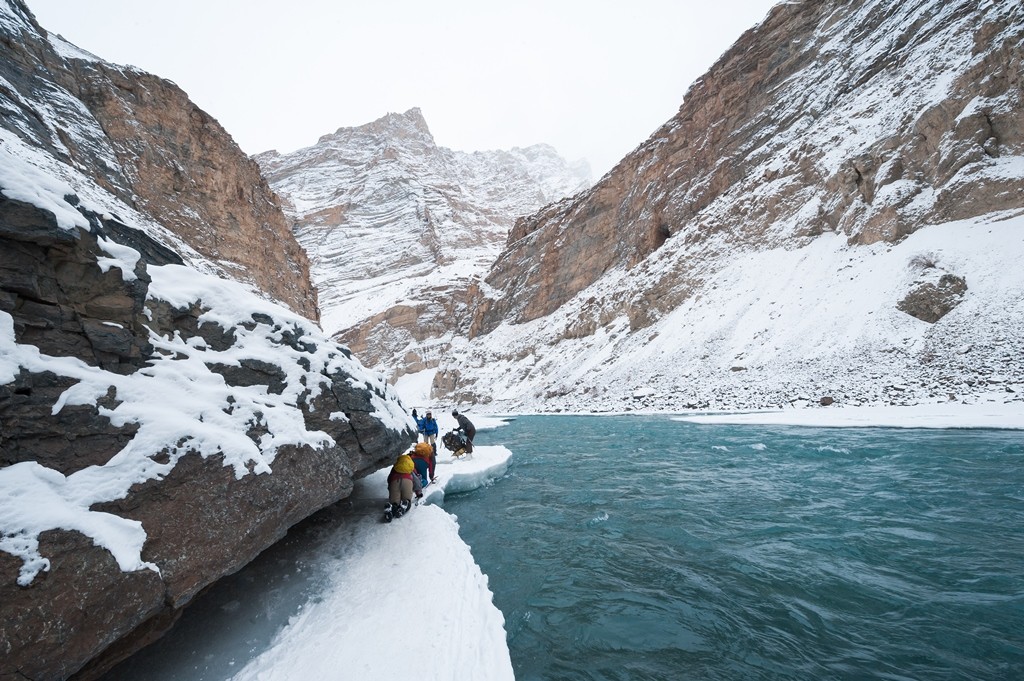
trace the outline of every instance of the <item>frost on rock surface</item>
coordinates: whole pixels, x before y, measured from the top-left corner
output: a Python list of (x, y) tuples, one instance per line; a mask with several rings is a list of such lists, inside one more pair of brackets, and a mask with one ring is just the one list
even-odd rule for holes
[[(17, 283), (10, 285), (11, 311), (0, 311), (0, 379), (29, 383), (27, 375), (48, 373), (73, 381), (54, 403), (50, 412), (56, 417), (67, 407), (90, 406), (116, 427), (134, 426), (134, 437), (104, 465), (87, 467), (65, 476), (29, 460), (0, 470), (0, 480), (14, 480), (15, 497), (6, 497), (3, 518), (5, 537), (24, 536), (29, 517), (89, 515), (91, 505), (125, 497), (132, 485), (167, 476), (183, 454), (219, 455), (239, 479), (249, 473), (269, 473), (278, 450), (284, 446), (322, 448), (338, 444), (327, 432), (307, 428), (305, 413), (341, 380), (353, 391), (366, 391), (368, 412), (393, 431), (405, 431), (411, 422), (381, 374), (366, 371), (348, 350), (327, 340), (313, 323), (257, 296), (248, 287), (179, 265), (143, 266), (138, 251), (100, 237), (93, 240), (94, 276), (108, 288), (134, 284), (140, 269), (147, 284), (142, 321), (121, 316), (103, 323), (123, 333), (127, 322), (146, 327), (148, 358), (131, 357), (140, 367), (135, 372), (103, 355), (115, 354), (112, 347), (85, 358), (45, 354), (38, 346), (18, 341), (37, 320), (28, 316)], [(17, 211), (22, 219), (33, 210), (42, 230), (50, 214), (59, 227), (52, 237), (87, 246), (87, 237), (70, 233), (102, 219), (76, 210), (66, 200), (73, 192), (26, 164), (9, 164), (0, 178), (4, 216)], [(42, 242), (37, 233), (19, 231), (13, 220), (6, 223), (3, 235), (11, 250), (25, 250)], [(103, 292), (107, 309), (83, 304), (83, 313), (121, 312), (140, 291), (137, 286), (123, 294), (124, 301), (113, 301), (114, 292)], [(249, 366), (273, 379), (266, 384), (232, 385), (233, 372)], [(98, 544), (117, 554), (119, 548), (99, 531), (87, 533)], [(54, 276), (58, 288), (70, 286), (57, 271), (28, 272), (37, 279)], [(58, 291), (53, 306), (78, 304), (66, 291)], [(33, 531), (73, 525), (71, 520), (41, 522)], [(196, 325), (192, 330), (173, 322), (188, 318)], [(55, 249), (36, 248), (53, 260)], [(80, 278), (74, 284), (94, 294)], [(38, 556), (26, 555), (26, 561), (38, 565)], [(29, 583), (33, 574), (23, 573), (21, 583)], [(142, 565), (137, 555), (127, 564)], [(254, 438), (253, 429), (266, 431)], [(168, 460), (155, 463), (157, 454)], [(23, 176), (10, 172), (21, 167)]]

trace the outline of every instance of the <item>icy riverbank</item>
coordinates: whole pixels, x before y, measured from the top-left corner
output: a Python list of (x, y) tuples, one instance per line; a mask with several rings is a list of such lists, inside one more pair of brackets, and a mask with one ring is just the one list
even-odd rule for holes
[[(235, 676), (236, 680), (346, 679), (368, 681), (413, 677), (421, 680), (467, 678), (489, 681), (514, 678), (506, 642), (503, 616), (493, 604), (487, 580), (458, 534), (458, 520), (435, 504), (442, 502), (445, 492), (465, 491), (488, 484), (505, 473), (512, 453), (500, 446), (479, 446), (471, 459), (452, 462), (443, 451), (438, 458), (437, 484), (426, 487), (423, 502), (408, 515), (389, 524), (380, 523), (380, 514), (372, 513), (355, 525), (340, 556), (326, 556), (331, 574), (326, 590), (292, 617), (267, 650), (253, 659)], [(387, 469), (359, 481), (351, 501), (358, 506), (375, 509), (384, 505)]]
[(980, 401), (974, 404), (962, 404), (954, 402), (908, 406), (840, 407), (812, 408), (725, 414), (690, 414), (677, 417), (678, 420), (696, 423), (715, 424), (799, 425), (825, 427), (951, 428), (977, 428), (1024, 429), (1024, 403), (1014, 402)]

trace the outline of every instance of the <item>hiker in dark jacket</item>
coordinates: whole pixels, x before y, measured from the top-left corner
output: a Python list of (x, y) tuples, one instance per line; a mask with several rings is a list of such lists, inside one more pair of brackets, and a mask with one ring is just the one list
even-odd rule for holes
[(466, 453), (470, 455), (473, 451), (473, 441), (475, 437), (476, 429), (472, 422), (464, 415), (459, 413), (456, 409), (452, 411), (452, 416), (456, 418), (459, 428), (463, 431), (466, 436), (467, 442)]

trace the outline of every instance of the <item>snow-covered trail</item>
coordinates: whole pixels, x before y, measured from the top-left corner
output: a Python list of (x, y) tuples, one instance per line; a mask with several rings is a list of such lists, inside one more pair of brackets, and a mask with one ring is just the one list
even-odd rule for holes
[(446, 491), (463, 491), (488, 484), (506, 471), (512, 452), (500, 446), (479, 446), (472, 459), (453, 462), (439, 451), (438, 485), (426, 487), (424, 501), (409, 514), (386, 525), (381, 520), (388, 470), (380, 471), (358, 482), (351, 501), (367, 517), (344, 528), (325, 548), (326, 572), (330, 575), (318, 599), (303, 606), (263, 653), (253, 659), (233, 678), (238, 680), (278, 681), (320, 679), (342, 681), (369, 681), (402, 678), (447, 680), (461, 678), (486, 681), (514, 679), (502, 613), (494, 606), (487, 580), (459, 535), (457, 519), (438, 506)]

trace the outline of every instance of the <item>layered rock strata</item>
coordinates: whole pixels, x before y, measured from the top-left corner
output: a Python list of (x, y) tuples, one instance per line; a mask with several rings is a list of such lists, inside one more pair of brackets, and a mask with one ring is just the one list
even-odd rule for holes
[[(591, 190), (517, 222), (505, 248), (486, 281), (503, 294), (478, 315), (475, 329), (484, 334), (503, 321), (521, 322), (547, 315), (613, 268), (635, 269), (671, 239), (671, 249), (705, 251), (681, 258), (648, 295), (667, 301), (649, 314), (633, 316), (640, 327), (677, 304), (689, 293), (688, 274), (721, 234), (728, 249), (797, 245), (824, 232), (842, 233), (852, 244), (895, 243), (922, 226), (1024, 207), (1016, 160), (1024, 150), (1021, 6), (1011, 2), (986, 3), (882, 0), (841, 3), (820, 1), (778, 4), (760, 25), (745, 34), (706, 75), (691, 86), (678, 113)], [(619, 308), (644, 307), (631, 295)]]
[(286, 154), (267, 152), (256, 157), (273, 188), (282, 196), (287, 213), (295, 220), (296, 235), (313, 262), (313, 277), (320, 290), (324, 329), (352, 348), (364, 361), (396, 376), (436, 366), (454, 337), (465, 335), (472, 313), (466, 307), (470, 282), (484, 274), (496, 257), (515, 218), (589, 186), (589, 171), (584, 164), (568, 164), (549, 146), (540, 144), (506, 151), (460, 152), (437, 145), (419, 108), (351, 128), (343, 128), (320, 138), (315, 145)]
[[(963, 269), (988, 277), (987, 254), (945, 253), (942, 272), (965, 282), (944, 298), (942, 319), (926, 328), (891, 314), (914, 286), (903, 279), (917, 271), (914, 251), (862, 283), (862, 296), (875, 296), (878, 304), (852, 306), (868, 317), (837, 316), (837, 335), (814, 345), (788, 332), (807, 325), (801, 315), (816, 305), (794, 281), (815, 287), (824, 307), (832, 295), (844, 295), (830, 307), (851, 310), (844, 286), (852, 273), (842, 270), (888, 249), (933, 226), (961, 221), (964, 235), (979, 221), (1009, 219), (1024, 209), (1022, 65), (1024, 61), (1024, 9), (1014, 1), (859, 0), (854, 2), (817, 1), (779, 4), (688, 89), (678, 113), (589, 190), (517, 221), (500, 256), (466, 307), (474, 311), (469, 344), (440, 364), (434, 387), (435, 395), (474, 402), (500, 399), (507, 408), (569, 408), (599, 403), (613, 409), (632, 404), (631, 393), (644, 385), (658, 385), (663, 409), (710, 403), (732, 408), (776, 405), (844, 375), (871, 377), (873, 367), (892, 365), (893, 375), (923, 385), (912, 399), (970, 391), (971, 370), (951, 355), (948, 373), (915, 361), (964, 346), (993, 348), (992, 356), (975, 356), (977, 370), (999, 376), (1007, 371), (1000, 348), (1021, 332), (1012, 298), (1016, 279), (982, 292)], [(781, 261), (802, 263), (800, 272), (764, 272), (759, 292), (733, 288), (754, 277), (736, 269), (745, 260), (760, 268)], [(760, 373), (758, 386), (742, 396), (759, 372), (720, 373), (755, 356), (775, 378)], [(817, 248), (828, 250), (830, 260), (821, 280), (803, 277)], [(973, 327), (957, 314), (945, 314), (962, 299), (981, 318)], [(626, 366), (654, 354), (662, 366)], [(845, 255), (825, 244), (836, 238), (846, 243)], [(794, 279), (789, 292), (775, 281)], [(836, 313), (821, 310), (829, 325)], [(912, 243), (931, 244), (931, 235)]]
[(0, 35), (5, 55), (0, 61), (0, 103), (9, 114), (0, 118), (0, 125), (31, 146), (39, 148), (91, 177), (97, 184), (172, 233), (166, 242), (179, 239), (200, 255), (195, 264), (251, 284), (310, 319), (318, 319), (317, 296), (310, 280), (307, 256), (292, 235), (291, 226), (255, 162), (248, 158), (219, 123), (191, 102), (176, 84), (136, 69), (109, 64), (44, 31), (21, 0), (5, 0)]

